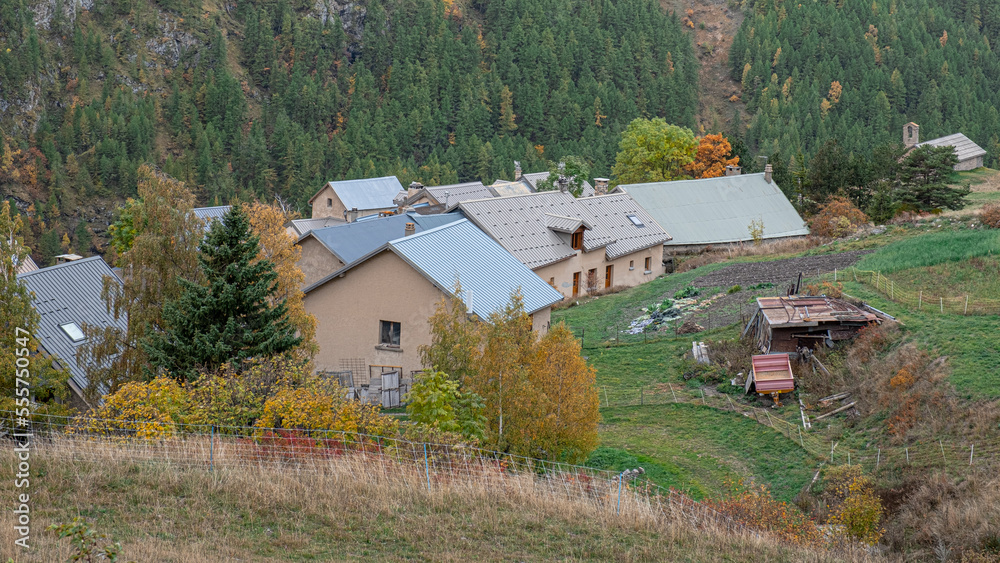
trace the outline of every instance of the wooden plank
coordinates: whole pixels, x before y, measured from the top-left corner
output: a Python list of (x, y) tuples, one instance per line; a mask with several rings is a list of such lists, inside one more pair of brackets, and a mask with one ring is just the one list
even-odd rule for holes
[(813, 420), (816, 421), (833, 415), (842, 412), (851, 408), (855, 406), (856, 402), (851, 402), (849, 404), (814, 418)]

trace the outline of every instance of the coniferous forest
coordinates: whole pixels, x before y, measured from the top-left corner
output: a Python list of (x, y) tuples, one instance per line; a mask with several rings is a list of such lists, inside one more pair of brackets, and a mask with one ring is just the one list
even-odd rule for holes
[(902, 126), (911, 121), (920, 124), (921, 141), (961, 132), (988, 151), (986, 166), (995, 166), (1000, 152), (1000, 61), (995, 50), (1000, 39), (1000, 3), (990, 0), (824, 0), (798, 3), (779, 0), (745, 0), (745, 20), (730, 49), (731, 78), (741, 82), (749, 116), (746, 143), (752, 151), (783, 156), (785, 166), (800, 153), (808, 158), (833, 139), (847, 153), (867, 153), (890, 143), (902, 143)]
[(697, 100), (697, 66), (690, 40), (676, 19), (653, 0), (604, 0), (583, 3), (566, 0), (510, 0), (464, 4), (431, 0), (374, 0), (359, 5), (266, 1), (203, 5), (183, 0), (94, 2), (88, 10), (61, 0), (1, 0), (0, 17), (0, 100), (4, 100), (2, 192), (29, 204), (43, 256), (56, 251), (67, 228), (56, 219), (94, 197), (119, 200), (135, 194), (137, 168), (147, 161), (196, 188), (200, 205), (225, 204), (235, 197), (272, 199), (275, 195), (304, 210), (304, 204), (325, 180), (391, 175), (428, 184), (513, 177), (514, 159), (522, 162), (526, 171), (547, 169), (547, 162), (572, 154), (592, 161), (594, 174), (610, 172), (621, 132), (632, 119), (646, 115), (664, 116), (671, 122), (692, 127)]

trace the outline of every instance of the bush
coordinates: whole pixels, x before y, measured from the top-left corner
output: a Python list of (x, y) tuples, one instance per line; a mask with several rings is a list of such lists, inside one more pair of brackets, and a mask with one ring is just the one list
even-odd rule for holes
[(674, 299), (684, 299), (694, 297), (700, 294), (700, 290), (692, 285), (688, 285), (674, 293)]
[(842, 237), (851, 234), (861, 226), (868, 223), (868, 217), (847, 198), (840, 196), (836, 196), (829, 199), (810, 220), (810, 227), (812, 234), (825, 237)]
[(884, 511), (880, 499), (875, 493), (872, 479), (863, 475), (859, 466), (842, 466), (827, 470), (827, 487), (826, 495), (831, 508), (829, 523), (837, 527), (843, 536), (870, 545), (877, 544), (884, 533), (881, 524)]
[(980, 219), (983, 224), (989, 228), (1000, 229), (1000, 203), (992, 203), (985, 205), (980, 214)]
[(774, 500), (765, 485), (747, 485), (740, 481), (733, 485), (728, 496), (719, 500), (710, 500), (705, 503), (725, 515), (754, 529), (768, 531), (785, 541), (802, 545), (820, 545), (823, 536), (816, 524), (795, 508), (785, 503)]

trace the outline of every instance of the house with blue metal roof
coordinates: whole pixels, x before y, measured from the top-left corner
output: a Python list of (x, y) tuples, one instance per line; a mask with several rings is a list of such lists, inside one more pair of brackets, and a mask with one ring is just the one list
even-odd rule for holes
[(23, 281), (32, 293), (32, 305), (40, 316), (38, 331), (35, 336), (43, 353), (55, 357), (58, 365), (70, 372), (69, 386), (80, 399), (88, 385), (87, 368), (77, 364), (77, 350), (86, 343), (85, 326), (104, 328), (109, 327), (123, 332), (127, 330), (127, 315), (116, 316), (108, 310), (102, 294), (105, 278), (121, 285), (120, 280), (99, 255), (89, 258), (68, 262), (18, 275), (18, 280)]
[(379, 380), (383, 373), (396, 372), (405, 381), (422, 368), (419, 347), (432, 343), (428, 320), (441, 300), (453, 297), (457, 281), (461, 286), (460, 297), (472, 313), (482, 318), (502, 309), (516, 290), (522, 293), (526, 312), (531, 316), (534, 329), (541, 334), (548, 330), (552, 305), (560, 301), (563, 296), (468, 220), (461, 219), (445, 225), (390, 240), (349, 264), (306, 287), (304, 302), (306, 310), (317, 319), (316, 339), (320, 349), (313, 361), (319, 371), (350, 371), (355, 386), (367, 385), (372, 378)]
[(460, 213), (452, 213), (432, 215), (423, 215), (413, 212), (403, 214), (359, 220), (354, 222), (311, 230), (299, 238), (297, 243), (302, 250), (298, 265), (305, 275), (304, 286), (310, 285), (316, 281), (337, 270), (351, 264), (390, 241), (404, 236), (407, 232), (408, 226), (412, 226), (412, 233), (420, 232), (454, 222), (464, 218)]
[(328, 182), (309, 200), (313, 219), (332, 217), (352, 222), (360, 217), (397, 209), (398, 205), (393, 199), (406, 193), (396, 176), (389, 176), (379, 178), (371, 178)]

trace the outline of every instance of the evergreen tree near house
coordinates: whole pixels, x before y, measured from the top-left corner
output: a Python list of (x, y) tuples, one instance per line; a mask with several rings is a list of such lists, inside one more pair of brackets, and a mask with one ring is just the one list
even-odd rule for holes
[(950, 209), (955, 210), (964, 208), (966, 196), (970, 193), (970, 188), (951, 188), (947, 184), (953, 173), (953, 167), (958, 161), (952, 146), (936, 147), (926, 145), (916, 148), (908, 154), (901, 164), (899, 175), (900, 189), (898, 193), (899, 201), (905, 206), (918, 210)]
[(301, 341), (289, 319), (287, 309), (283, 300), (274, 306), (269, 306), (269, 298), (278, 290), (277, 274), (270, 260), (255, 260), (259, 253), (259, 237), (252, 233), (248, 216), (238, 203), (220, 221), (214, 222), (200, 246), (199, 264), (206, 282), (201, 284), (179, 279), (183, 290), (179, 298), (166, 304), (162, 313), (167, 329), (150, 337), (143, 344), (153, 368), (171, 373), (176, 379), (187, 380), (200, 367), (213, 369), (227, 362), (238, 362), (243, 359), (281, 354), (298, 346)]

